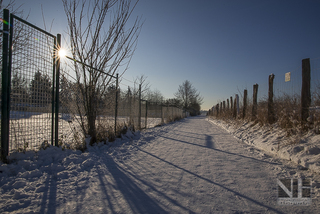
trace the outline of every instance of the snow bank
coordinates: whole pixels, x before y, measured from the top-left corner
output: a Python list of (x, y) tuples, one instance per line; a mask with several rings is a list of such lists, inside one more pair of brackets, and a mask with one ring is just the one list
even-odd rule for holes
[(294, 135), (287, 137), (285, 131), (278, 127), (276, 124), (262, 127), (258, 124), (251, 122), (228, 121), (228, 123), (222, 120), (208, 119), (208, 121), (219, 126), (223, 128), (240, 140), (259, 149), (283, 159), (289, 160), (295, 163), (311, 170), (317, 173), (320, 173), (320, 136), (310, 132), (303, 136), (298, 135)]
[(8, 157), (9, 164), (0, 163), (0, 213), (9, 213), (13, 212), (22, 213), (45, 213), (46, 211), (53, 210), (53, 207), (46, 207), (50, 198), (56, 196), (44, 195), (50, 191), (50, 186), (67, 184), (71, 186), (63, 188), (81, 188), (81, 185), (89, 182), (90, 176), (87, 176), (93, 168), (97, 168), (104, 162), (100, 159), (108, 154), (116, 154), (120, 149), (121, 155), (128, 154), (132, 147), (130, 144), (131, 141), (140, 137), (140, 131), (133, 133), (129, 130), (126, 135), (116, 139), (115, 142), (105, 144), (99, 143), (93, 146), (88, 146), (87, 152), (82, 152), (78, 150), (63, 149), (59, 147), (48, 145), (48, 148), (37, 151), (27, 151), (24, 153), (11, 153)]

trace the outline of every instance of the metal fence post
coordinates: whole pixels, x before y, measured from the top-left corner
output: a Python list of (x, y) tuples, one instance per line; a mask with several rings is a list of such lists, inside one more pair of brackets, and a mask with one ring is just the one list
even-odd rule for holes
[(141, 84), (139, 84), (139, 105), (138, 120), (138, 128), (140, 131), (141, 127)]
[(132, 118), (132, 99), (130, 91), (130, 87), (128, 85), (128, 94), (127, 98), (128, 106), (127, 108), (129, 108), (129, 124), (128, 124), (129, 126), (133, 125)]
[(117, 122), (118, 106), (118, 72), (116, 75), (116, 89), (115, 104), (115, 123), (114, 130), (116, 136), (117, 126)]
[(161, 104), (161, 123), (164, 124), (164, 120), (163, 109), (163, 104)]
[(6, 162), (6, 158), (8, 154), (9, 150), (9, 123), (10, 111), (9, 107), (10, 97), (10, 91), (9, 76), (10, 78), (8, 64), (9, 40), (9, 10), (5, 9), (3, 11), (3, 31), (2, 64), (2, 90), (1, 117), (1, 158), (3, 162)]
[[(59, 85), (60, 71), (60, 57), (57, 57), (56, 66), (56, 84), (55, 107), (55, 142), (55, 146), (59, 146), (59, 91), (60, 83)], [(61, 34), (57, 34), (57, 43), (56, 54), (58, 54), (59, 49), (61, 46)]]
[(144, 101), (146, 102), (146, 107), (145, 120), (145, 127), (147, 130), (147, 125), (148, 111), (148, 101)]
[(173, 110), (173, 106), (171, 106), (171, 111), (172, 115), (171, 113), (172, 117), (172, 122), (174, 119)]
[(52, 147), (54, 145), (55, 129), (55, 119), (54, 121), (55, 115), (55, 104), (56, 98), (55, 100), (56, 92), (56, 60), (59, 55), (58, 53), (57, 42), (57, 38), (55, 38), (54, 41), (54, 47), (53, 65), (53, 72), (52, 79), (53, 77), (52, 94), (52, 110), (51, 114), (52, 118), (51, 125), (51, 143)]

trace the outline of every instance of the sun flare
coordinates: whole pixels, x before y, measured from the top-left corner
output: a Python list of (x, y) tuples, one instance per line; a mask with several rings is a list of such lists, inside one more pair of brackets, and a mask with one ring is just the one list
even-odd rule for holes
[(66, 55), (66, 50), (62, 48), (61, 47), (58, 53), (60, 58), (64, 58)]

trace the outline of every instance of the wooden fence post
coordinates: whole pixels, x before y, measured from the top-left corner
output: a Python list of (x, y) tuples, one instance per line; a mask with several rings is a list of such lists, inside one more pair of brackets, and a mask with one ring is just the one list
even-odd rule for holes
[(268, 123), (271, 124), (275, 122), (274, 108), (273, 101), (273, 81), (275, 76), (276, 75), (273, 74), (269, 75), (269, 83), (268, 100)]
[(227, 110), (229, 110), (229, 99), (227, 99)]
[[(234, 102), (233, 115), (234, 119), (235, 118), (237, 117), (237, 110), (236, 106), (237, 104), (237, 100), (235, 96)], [(237, 95), (236, 94), (236, 96), (237, 96)]]
[(308, 58), (302, 60), (302, 79), (301, 98), (301, 120), (302, 122), (306, 122), (308, 117), (309, 117), (309, 108), (311, 104), (311, 100), (310, 83), (311, 79), (310, 70), (310, 59)]
[(219, 104), (216, 104), (216, 115), (218, 118), (219, 114)]
[(240, 95), (236, 94), (236, 103), (237, 115), (240, 115), (239, 107), (240, 103), (239, 100), (239, 96)]
[(256, 85), (253, 85), (253, 101), (252, 112), (252, 116), (251, 120), (255, 120), (257, 115), (257, 100), (258, 88), (258, 84), (254, 84)]
[(226, 104), (224, 100), (223, 102), (223, 111), (227, 110), (226, 109)]
[(231, 95), (230, 99), (231, 109), (231, 113), (233, 109), (233, 99)]
[(243, 116), (242, 114), (243, 119), (244, 119), (246, 115), (247, 103), (247, 91), (245, 88), (244, 92), (243, 105)]

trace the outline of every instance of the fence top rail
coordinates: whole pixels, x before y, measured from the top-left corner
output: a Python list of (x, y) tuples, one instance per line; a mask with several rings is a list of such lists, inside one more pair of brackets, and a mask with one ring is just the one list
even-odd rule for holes
[(148, 102), (148, 104), (153, 105), (161, 106), (166, 107), (174, 107), (182, 110), (184, 110), (175, 105), (170, 104), (158, 103), (150, 101), (143, 99), (139, 99), (143, 102)]
[[(56, 39), (56, 36), (55, 36), (48, 32), (28, 22), (17, 16), (13, 14), (10, 14), (11, 17), (16, 19), (19, 20), (19, 21), (24, 23), (32, 27), (33, 28), (34, 28), (39, 31), (55, 39)], [(12, 24), (11, 22), (10, 24)]]
[(65, 56), (67, 59), (72, 60), (83, 65), (92, 69), (100, 72), (106, 75), (116, 79), (118, 77), (109, 74), (103, 71), (93, 67), (82, 62), (71, 57), (67, 56)]

